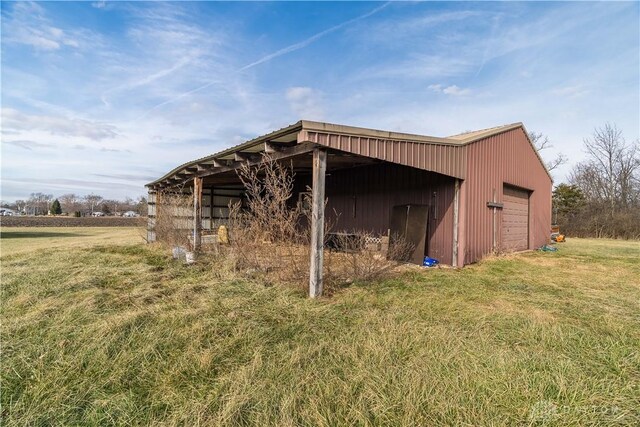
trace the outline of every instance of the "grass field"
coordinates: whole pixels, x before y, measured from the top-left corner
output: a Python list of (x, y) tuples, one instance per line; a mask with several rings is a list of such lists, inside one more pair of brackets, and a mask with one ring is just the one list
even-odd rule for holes
[[(634, 242), (571, 239), (556, 253), (529, 253), (493, 259), (460, 270), (440, 269), (407, 273), (400, 278), (376, 284), (355, 284), (322, 301), (306, 300), (299, 290), (234, 279), (225, 271), (203, 264), (188, 267), (174, 262), (156, 248), (135, 243), (140, 236), (133, 230), (120, 230), (111, 242), (101, 230), (84, 229), (81, 236), (26, 237), (13, 230), (2, 236), (2, 425), (288, 425), (292, 426), (393, 425), (419, 426), (616, 425), (637, 426), (640, 422), (640, 243)], [(66, 250), (49, 250), (56, 238)]]
[(48, 248), (59, 250), (75, 249), (103, 244), (123, 245), (143, 242), (143, 229), (133, 227), (37, 227), (3, 227), (0, 236), (0, 256), (10, 255), (18, 253), (32, 252)]

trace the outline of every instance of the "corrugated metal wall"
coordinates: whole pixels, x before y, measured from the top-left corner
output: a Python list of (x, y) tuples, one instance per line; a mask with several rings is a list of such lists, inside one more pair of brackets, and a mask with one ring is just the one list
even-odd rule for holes
[[(328, 200), (325, 214), (327, 218), (335, 218), (334, 211), (339, 214), (334, 231), (366, 231), (386, 235), (390, 225), (390, 215), (392, 206), (410, 204), (430, 205), (428, 255), (446, 264), (452, 264), (452, 254), (454, 179), (440, 174), (388, 163), (334, 171), (326, 176), (326, 196)], [(308, 183), (298, 180), (298, 188), (303, 189)]]
[[(503, 202), (503, 185), (507, 184), (531, 191), (529, 221), (529, 249), (537, 248), (548, 242), (551, 219), (551, 195), (552, 181), (541, 166), (539, 159), (530, 145), (522, 128), (519, 128), (478, 141), (467, 146), (467, 178), (464, 184), (464, 201), (460, 207), (464, 210), (465, 226), (464, 246), (460, 250), (465, 264), (475, 262), (493, 250), (493, 210), (487, 206), (487, 202), (492, 201), (494, 188), (497, 202)], [(502, 213), (497, 209), (497, 243), (501, 243)]]
[(465, 177), (466, 170), (464, 158), (464, 146), (452, 144), (430, 144), (422, 142), (401, 141), (386, 139), (308, 131), (302, 131), (299, 140), (308, 141), (336, 149), (420, 169), (427, 170), (450, 176), (461, 178)]

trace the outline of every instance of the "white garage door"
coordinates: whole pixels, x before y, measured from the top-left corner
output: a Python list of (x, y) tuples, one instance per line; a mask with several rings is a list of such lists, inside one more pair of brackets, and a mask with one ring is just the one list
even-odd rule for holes
[(529, 219), (529, 192), (519, 189), (513, 187), (505, 186), (503, 190), (502, 236), (502, 249), (508, 251), (518, 251), (528, 249)]

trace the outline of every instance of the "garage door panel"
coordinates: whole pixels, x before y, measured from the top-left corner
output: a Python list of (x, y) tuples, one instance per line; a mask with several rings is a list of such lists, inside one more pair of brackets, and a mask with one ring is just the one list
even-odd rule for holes
[(528, 249), (529, 218), (529, 194), (527, 191), (507, 186), (503, 187), (502, 236), (502, 249), (508, 251), (516, 251)]

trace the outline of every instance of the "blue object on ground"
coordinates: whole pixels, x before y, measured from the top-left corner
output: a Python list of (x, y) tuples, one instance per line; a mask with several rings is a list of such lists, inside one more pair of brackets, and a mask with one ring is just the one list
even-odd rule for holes
[(543, 245), (539, 250), (541, 251), (548, 252), (557, 252), (558, 250), (558, 248), (554, 246), (547, 245)]
[(431, 267), (435, 266), (440, 263), (439, 262), (437, 259), (434, 259), (429, 257), (425, 257), (423, 261), (423, 266), (426, 267)]

